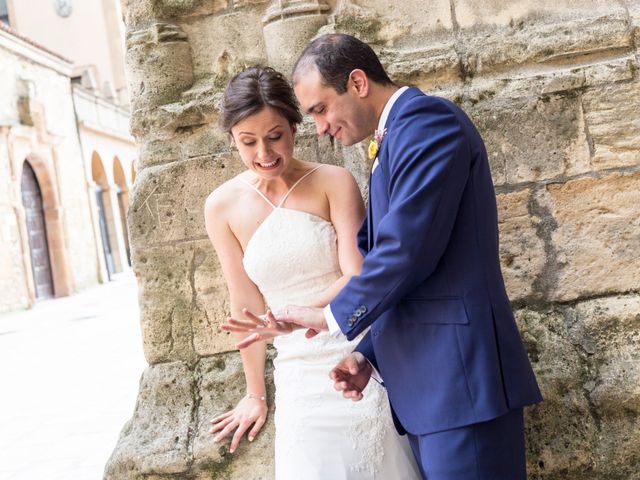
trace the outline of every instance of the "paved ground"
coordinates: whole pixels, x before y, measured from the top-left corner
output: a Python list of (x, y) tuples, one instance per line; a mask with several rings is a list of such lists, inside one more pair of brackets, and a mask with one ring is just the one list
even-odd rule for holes
[(71, 297), (41, 302), (31, 310), (0, 316), (0, 480), (97, 480), (102, 478), (104, 466), (116, 443), (120, 430), (133, 411), (141, 373), (145, 367), (138, 316), (136, 282), (131, 272), (119, 275), (110, 283), (91, 288)]

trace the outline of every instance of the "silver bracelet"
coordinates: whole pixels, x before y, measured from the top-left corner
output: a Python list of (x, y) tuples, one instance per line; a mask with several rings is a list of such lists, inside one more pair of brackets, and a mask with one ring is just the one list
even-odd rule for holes
[(264, 395), (259, 395), (250, 393), (246, 393), (246, 398), (250, 398), (257, 399), (262, 401), (266, 401), (266, 396)]

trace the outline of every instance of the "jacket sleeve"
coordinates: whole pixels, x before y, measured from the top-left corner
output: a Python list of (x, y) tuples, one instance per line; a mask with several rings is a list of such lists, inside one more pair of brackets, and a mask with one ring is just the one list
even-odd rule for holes
[(359, 250), (363, 257), (367, 255), (368, 251), (368, 220), (366, 216), (357, 234), (357, 245)]
[(369, 330), (365, 335), (360, 341), (354, 350), (355, 351), (362, 353), (375, 369), (378, 370), (377, 362), (373, 346), (372, 344), (371, 333)]
[(376, 228), (373, 248), (365, 257), (361, 274), (352, 278), (331, 303), (331, 310), (346, 338), (352, 339), (369, 326), (386, 310), (399, 301), (432, 274), (445, 250), (453, 228), (460, 202), (469, 174), (471, 158), (469, 145), (454, 109), (447, 101), (433, 97), (419, 96), (408, 101), (397, 115), (388, 136), (389, 209)]

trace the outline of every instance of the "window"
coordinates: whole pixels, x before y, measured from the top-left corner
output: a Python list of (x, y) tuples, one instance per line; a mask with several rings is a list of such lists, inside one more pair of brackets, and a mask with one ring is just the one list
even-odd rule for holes
[(2, 22), (8, 25), (9, 25), (9, 18), (8, 13), (7, 0), (0, 0), (0, 22)]

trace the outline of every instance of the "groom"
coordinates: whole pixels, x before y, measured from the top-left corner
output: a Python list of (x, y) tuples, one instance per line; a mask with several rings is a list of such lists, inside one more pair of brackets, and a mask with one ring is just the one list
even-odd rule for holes
[(388, 391), (397, 429), (407, 435), (424, 477), (433, 480), (526, 480), (522, 407), (543, 400), (515, 324), (500, 271), (496, 203), (485, 147), (474, 125), (460, 108), (445, 99), (425, 95), (416, 88), (398, 88), (389, 78), (371, 47), (349, 35), (323, 35), (307, 46), (293, 69), (294, 90), (303, 109), (314, 118), (319, 135), (328, 134), (350, 146), (374, 134), (377, 141), (369, 148), (373, 158), (367, 216), (357, 237), (364, 259), (362, 273), (351, 280), (325, 309), (290, 307), (286, 315), (276, 314), (277, 319), (352, 339), (371, 327), (354, 352), (331, 372), (337, 389), (358, 401), (375, 368)]

